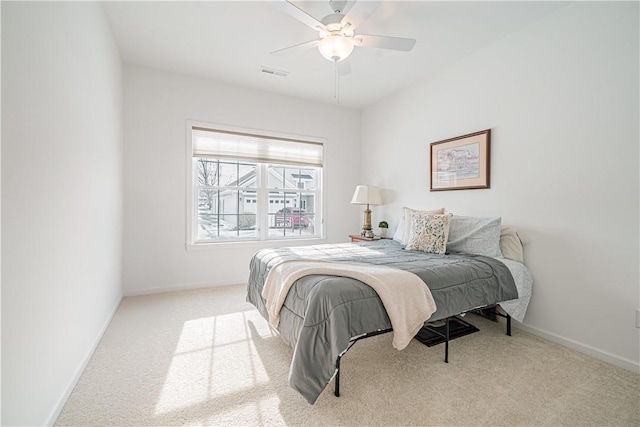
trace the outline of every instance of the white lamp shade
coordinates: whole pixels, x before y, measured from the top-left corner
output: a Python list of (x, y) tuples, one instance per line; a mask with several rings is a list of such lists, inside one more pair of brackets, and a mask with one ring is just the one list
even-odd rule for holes
[(355, 190), (351, 203), (352, 204), (359, 204), (382, 205), (382, 200), (380, 194), (379, 188), (374, 186), (362, 185), (358, 185)]
[(340, 34), (331, 34), (321, 40), (318, 46), (320, 53), (327, 59), (331, 61), (341, 61), (350, 55), (354, 48), (353, 40)]

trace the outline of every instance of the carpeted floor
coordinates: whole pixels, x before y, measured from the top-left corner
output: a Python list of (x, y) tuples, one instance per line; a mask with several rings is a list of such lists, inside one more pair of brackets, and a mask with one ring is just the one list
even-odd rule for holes
[(443, 345), (428, 348), (415, 340), (403, 351), (394, 350), (390, 334), (359, 341), (342, 360), (341, 398), (334, 397), (332, 382), (314, 405), (310, 405), (288, 385), (287, 379), (292, 350), (270, 331), (267, 323), (245, 299), (245, 286), (230, 287), (125, 298), (104, 337), (58, 419), (56, 425), (94, 426), (115, 425), (434, 425), (442, 426), (481, 425), (589, 425), (593, 426), (640, 425), (640, 376), (514, 329), (512, 338), (504, 335), (504, 326), (470, 314), (464, 318), (479, 328), (479, 332), (450, 341), (450, 364), (443, 363)]

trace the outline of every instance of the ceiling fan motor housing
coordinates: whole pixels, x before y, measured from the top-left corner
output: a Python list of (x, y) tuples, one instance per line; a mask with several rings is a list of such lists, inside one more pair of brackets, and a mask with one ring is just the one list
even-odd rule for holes
[(332, 11), (337, 14), (343, 12), (346, 6), (347, 2), (346, 0), (329, 0), (329, 4), (331, 8)]
[(345, 15), (339, 13), (336, 13), (325, 16), (320, 22), (325, 26), (327, 30), (331, 32), (336, 31), (340, 31), (342, 28), (342, 21)]

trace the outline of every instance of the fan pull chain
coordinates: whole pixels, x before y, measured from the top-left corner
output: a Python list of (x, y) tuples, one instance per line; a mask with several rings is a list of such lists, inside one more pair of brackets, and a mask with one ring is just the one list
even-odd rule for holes
[(338, 60), (334, 60), (334, 98), (337, 100), (337, 104), (340, 104), (339, 91), (339, 77), (337, 64)]

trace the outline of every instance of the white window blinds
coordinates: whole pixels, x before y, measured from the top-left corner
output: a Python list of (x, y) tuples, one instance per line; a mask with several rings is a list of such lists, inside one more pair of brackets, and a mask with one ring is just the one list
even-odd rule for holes
[(210, 129), (199, 127), (192, 127), (192, 135), (193, 157), (216, 157), (270, 163), (315, 166), (321, 167), (323, 163), (323, 144), (314, 142), (285, 138), (256, 135), (244, 133)]

